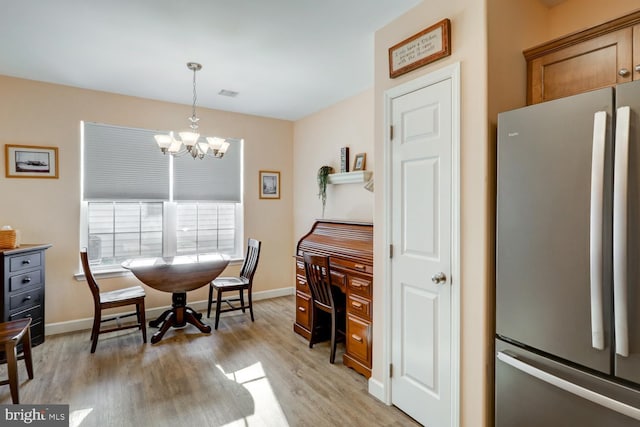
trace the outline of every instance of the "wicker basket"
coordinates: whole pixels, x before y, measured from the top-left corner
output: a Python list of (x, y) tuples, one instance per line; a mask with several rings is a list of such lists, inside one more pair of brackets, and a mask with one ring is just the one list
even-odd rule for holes
[(0, 249), (12, 249), (18, 247), (19, 243), (18, 244), (17, 234), (16, 230), (0, 230)]

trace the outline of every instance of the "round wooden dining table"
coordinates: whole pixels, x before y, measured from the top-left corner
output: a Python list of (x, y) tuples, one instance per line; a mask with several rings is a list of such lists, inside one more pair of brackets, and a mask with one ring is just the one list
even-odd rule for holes
[(202, 315), (186, 305), (188, 292), (197, 289), (208, 284), (220, 274), (225, 269), (229, 262), (229, 257), (220, 253), (206, 254), (165, 257), (138, 258), (127, 260), (121, 266), (130, 270), (141, 282), (150, 287), (160, 291), (172, 293), (172, 307), (164, 312), (156, 319), (149, 322), (150, 326), (160, 328), (151, 338), (152, 345), (159, 342), (170, 327), (184, 327), (188, 323), (195, 326), (204, 333), (211, 333), (211, 327), (201, 321)]

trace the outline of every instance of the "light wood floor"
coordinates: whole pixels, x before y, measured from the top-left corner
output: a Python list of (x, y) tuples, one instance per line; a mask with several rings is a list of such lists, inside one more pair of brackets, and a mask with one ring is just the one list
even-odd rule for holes
[[(223, 314), (218, 331), (203, 335), (193, 326), (168, 331), (161, 343), (143, 345), (139, 331), (131, 330), (101, 336), (95, 354), (90, 354), (89, 331), (47, 337), (45, 343), (33, 348), (35, 378), (28, 381), (24, 362), (19, 362), (20, 391), (21, 403), (70, 405), (70, 426), (92, 427), (127, 426), (380, 426), (410, 426), (418, 424), (394, 407), (387, 406), (367, 394), (367, 379), (342, 365), (343, 345), (339, 344), (335, 365), (329, 365), (329, 343), (319, 343), (309, 350), (307, 342), (292, 331), (294, 302), (293, 296), (254, 302), (255, 323), (240, 312)], [(0, 388), (0, 404), (11, 404), (8, 385)], [(0, 376), (6, 379), (6, 365), (1, 365)]]

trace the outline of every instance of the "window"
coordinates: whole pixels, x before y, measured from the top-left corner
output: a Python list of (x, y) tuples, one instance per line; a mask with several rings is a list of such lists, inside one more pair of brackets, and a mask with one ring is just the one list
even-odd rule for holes
[(153, 138), (154, 131), (127, 128), (91, 123), (83, 123), (82, 147), (83, 189), (81, 247), (87, 247), (90, 261), (97, 270), (118, 267), (125, 259), (143, 256), (166, 256), (214, 252), (222, 252), (234, 257), (242, 257), (242, 204), (240, 198), (242, 141), (234, 143), (223, 159), (193, 159), (189, 156), (175, 158), (161, 154)]

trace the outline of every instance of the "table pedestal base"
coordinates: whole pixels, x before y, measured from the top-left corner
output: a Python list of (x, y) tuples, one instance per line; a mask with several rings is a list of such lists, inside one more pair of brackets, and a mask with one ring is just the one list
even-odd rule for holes
[(151, 343), (154, 344), (160, 341), (169, 328), (174, 327), (184, 327), (188, 323), (194, 325), (202, 332), (207, 333), (211, 333), (211, 327), (201, 322), (202, 314), (196, 312), (186, 305), (186, 292), (173, 293), (172, 300), (172, 308), (164, 312), (155, 320), (149, 322), (149, 326), (161, 328), (151, 337)]

